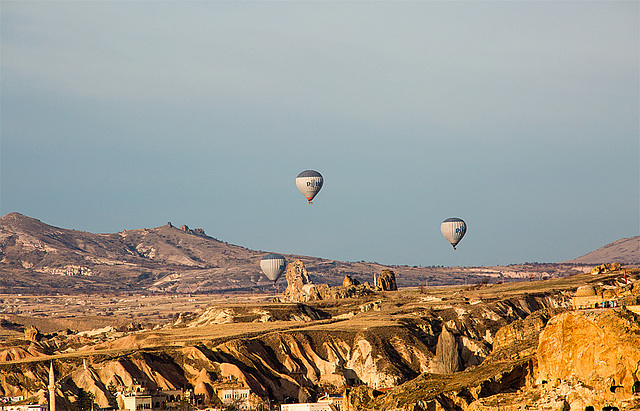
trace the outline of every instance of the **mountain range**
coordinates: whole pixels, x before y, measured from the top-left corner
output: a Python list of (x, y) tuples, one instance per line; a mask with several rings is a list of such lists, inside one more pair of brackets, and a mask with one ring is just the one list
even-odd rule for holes
[[(209, 236), (201, 229), (190, 229), (186, 224), (179, 228), (170, 223), (154, 228), (145, 228), (105, 234), (97, 234), (51, 226), (37, 219), (14, 212), (0, 217), (0, 293), (138, 292), (181, 293), (256, 292), (267, 290), (283, 290), (287, 285), (283, 277), (273, 285), (260, 271), (259, 261), (268, 252), (253, 250), (224, 242)], [(425, 285), (432, 286), (546, 277), (550, 278), (582, 271), (578, 265), (611, 262), (610, 257), (624, 264), (640, 264), (638, 248), (640, 236), (613, 243), (577, 259), (560, 264), (526, 264), (501, 267), (448, 267), (390, 266), (362, 261), (356, 262), (337, 261), (307, 256), (284, 254), (288, 262), (301, 259), (315, 284), (341, 285), (346, 274), (361, 282), (373, 282), (374, 275), (387, 268), (395, 272), (398, 286), (404, 287)]]

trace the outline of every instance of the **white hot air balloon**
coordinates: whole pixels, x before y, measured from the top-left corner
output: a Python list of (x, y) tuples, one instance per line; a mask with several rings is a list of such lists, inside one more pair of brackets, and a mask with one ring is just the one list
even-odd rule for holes
[(318, 172), (313, 170), (306, 170), (298, 174), (296, 178), (296, 186), (300, 191), (307, 199), (310, 205), (313, 199), (321, 189), (323, 185), (323, 179), (322, 175)]
[(266, 276), (268, 278), (275, 283), (284, 271), (286, 266), (286, 262), (285, 258), (281, 255), (277, 254), (268, 254), (261, 259), (260, 264), (261, 269)]
[(443, 235), (452, 245), (454, 250), (456, 250), (456, 246), (461, 240), (465, 234), (467, 230), (467, 225), (462, 219), (458, 218), (449, 218), (442, 222), (441, 227), (441, 231)]

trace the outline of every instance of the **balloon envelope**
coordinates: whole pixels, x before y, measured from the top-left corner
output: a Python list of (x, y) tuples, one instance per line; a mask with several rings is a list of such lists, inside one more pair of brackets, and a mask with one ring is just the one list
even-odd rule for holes
[(323, 185), (323, 179), (322, 175), (318, 172), (313, 170), (306, 170), (298, 174), (296, 178), (296, 186), (307, 199), (311, 205), (313, 199), (321, 189)]
[(452, 245), (454, 250), (456, 249), (456, 246), (461, 240), (465, 234), (467, 229), (466, 223), (462, 219), (458, 218), (447, 218), (441, 225), (441, 231), (443, 235)]
[(269, 279), (275, 283), (284, 271), (286, 266), (286, 262), (285, 258), (281, 255), (277, 254), (268, 254), (262, 258), (260, 262), (260, 266), (263, 272)]

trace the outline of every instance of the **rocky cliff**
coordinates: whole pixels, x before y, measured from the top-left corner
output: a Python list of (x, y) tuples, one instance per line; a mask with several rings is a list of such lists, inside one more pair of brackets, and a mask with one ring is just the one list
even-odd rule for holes
[(619, 405), (631, 400), (640, 394), (640, 316), (625, 309), (609, 310), (574, 311), (561, 314), (551, 319), (540, 335), (536, 356), (537, 362), (537, 370), (536, 385), (555, 387), (562, 385), (573, 387), (574, 392), (566, 398), (572, 409), (591, 405), (598, 409), (613, 404)]
[[(172, 327), (153, 331), (117, 332), (113, 329), (97, 333), (44, 335), (39, 341), (19, 340), (4, 343), (0, 349), (0, 395), (35, 397), (44, 395), (48, 363), (52, 360), (59, 376), (58, 396), (63, 409), (81, 389), (93, 393), (99, 406), (105, 406), (114, 399), (107, 386), (124, 388), (140, 383), (151, 389), (172, 389), (190, 387), (215, 403), (215, 390), (230, 381), (239, 386), (248, 387), (259, 396), (280, 401), (298, 398), (301, 392), (313, 399), (324, 392), (342, 393), (345, 387), (367, 386), (376, 389), (404, 387), (403, 383), (417, 383), (431, 372), (448, 373), (451, 378), (460, 370), (472, 370), (488, 356), (501, 327), (527, 316), (536, 309), (565, 303), (544, 295), (531, 295), (472, 305), (462, 299), (452, 304), (426, 304), (417, 292), (409, 298), (394, 292), (378, 295), (371, 301), (345, 300), (335, 306), (329, 301), (316, 305), (292, 304), (270, 304), (253, 307), (238, 305), (211, 306), (195, 317), (181, 316)], [(480, 383), (478, 390), (491, 391), (485, 385), (510, 386), (502, 381), (523, 373), (524, 365), (509, 364), (490, 371), (498, 383)], [(229, 330), (228, 326), (234, 327), (228, 337), (221, 337), (220, 330)]]
[(190, 315), (182, 315), (170, 326), (147, 330), (105, 328), (84, 333), (63, 332), (43, 334), (24, 326), (24, 337), (0, 342), (0, 392), (6, 396), (43, 397), (47, 366), (52, 360), (59, 378), (58, 396), (68, 406), (81, 389), (92, 393), (101, 406), (113, 400), (110, 387), (128, 389), (137, 384), (153, 389), (192, 388), (212, 405), (216, 400), (215, 390), (225, 386), (248, 387), (263, 400), (294, 401), (299, 398), (313, 399), (323, 393), (345, 393), (344, 410), (491, 410), (503, 405), (516, 409), (584, 409), (588, 406), (615, 406), (626, 410), (640, 405), (638, 396), (640, 331), (639, 317), (626, 309), (570, 311), (572, 294), (583, 282), (619, 284), (625, 290), (637, 290), (638, 270), (627, 274), (634, 283), (628, 285), (622, 273), (595, 276), (591, 274), (554, 281), (457, 288), (434, 288), (431, 294), (425, 290), (379, 292), (362, 298), (317, 300), (306, 303), (217, 303)]

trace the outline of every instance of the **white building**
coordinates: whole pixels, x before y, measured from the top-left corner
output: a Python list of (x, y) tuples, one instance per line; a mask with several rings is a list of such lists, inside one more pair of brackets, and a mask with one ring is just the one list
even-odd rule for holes
[(307, 403), (285, 404), (281, 404), (281, 411), (340, 411), (342, 407), (342, 396), (328, 394), (318, 399), (318, 402), (314, 403)]
[(148, 394), (142, 394), (136, 393), (132, 395), (127, 395), (122, 397), (124, 405), (124, 409), (129, 411), (152, 410), (153, 406), (152, 396)]
[(318, 403), (326, 404), (330, 404), (332, 406), (331, 410), (341, 411), (342, 409), (342, 402), (343, 398), (342, 395), (334, 394), (327, 394), (322, 397), (318, 399)]
[(1, 409), (8, 411), (49, 411), (49, 407), (48, 404), (24, 404), (20, 405), (11, 405), (5, 406)]
[(177, 408), (184, 399), (184, 392), (181, 390), (159, 390), (149, 391), (143, 387), (135, 386), (133, 392), (123, 393), (118, 394), (122, 401), (122, 406), (124, 410), (130, 411), (153, 410), (162, 410), (166, 409)]
[(334, 411), (337, 409), (331, 406), (331, 404), (327, 403), (322, 403), (318, 402), (316, 403), (307, 403), (285, 404), (281, 404), (281, 411)]
[(236, 406), (241, 410), (250, 410), (249, 396), (250, 397), (251, 390), (247, 388), (228, 388), (226, 389), (222, 389), (217, 392), (218, 396), (225, 406), (232, 404)]

